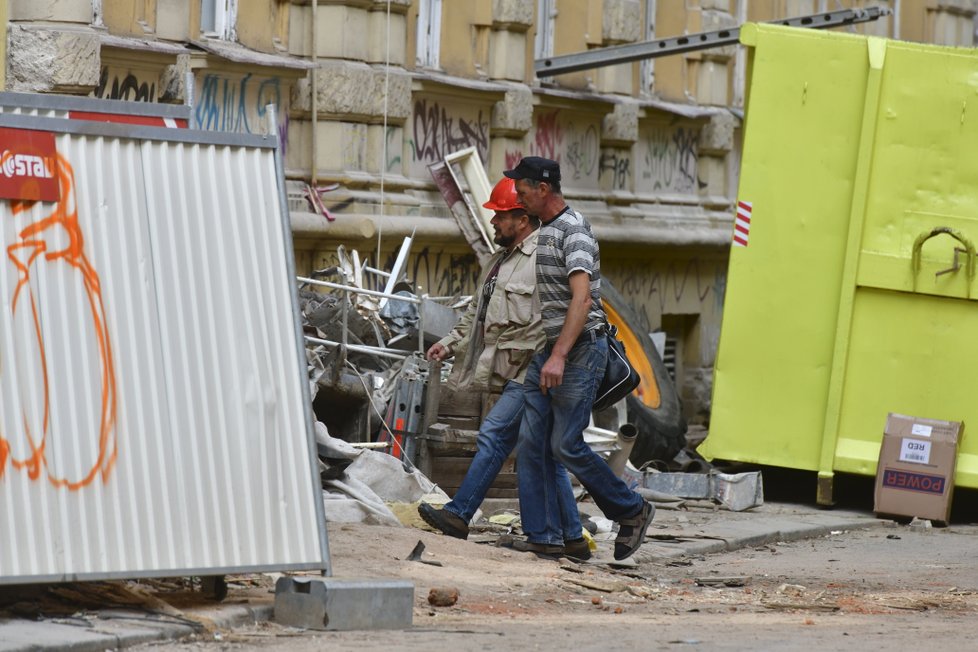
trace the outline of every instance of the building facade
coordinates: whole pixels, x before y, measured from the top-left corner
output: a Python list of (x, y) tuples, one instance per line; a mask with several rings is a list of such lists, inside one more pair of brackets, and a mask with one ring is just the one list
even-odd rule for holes
[[(492, 183), (524, 155), (543, 155), (561, 162), (567, 200), (591, 219), (602, 248), (602, 272), (635, 309), (648, 331), (663, 331), (690, 423), (708, 424), (712, 368), (718, 340), (736, 192), (747, 58), (742, 46), (732, 45), (543, 78), (535, 76), (533, 60), (591, 49), (732, 27), (747, 21), (763, 21), (873, 5), (891, 10), (887, 18), (843, 29), (887, 37), (966, 47), (974, 46), (975, 0), (374, 0), (10, 0), (4, 90), (87, 95), (138, 102), (191, 102), (196, 127), (239, 132), (266, 132), (274, 104), (275, 128), (283, 138), (297, 259), (300, 273), (332, 265), (340, 244), (385, 269), (405, 235), (415, 235), (407, 273), (420, 292), (439, 296), (473, 293), (479, 265), (433, 181), (429, 166), (460, 150), (474, 147)], [(326, 211), (314, 209), (309, 196), (318, 195)]]

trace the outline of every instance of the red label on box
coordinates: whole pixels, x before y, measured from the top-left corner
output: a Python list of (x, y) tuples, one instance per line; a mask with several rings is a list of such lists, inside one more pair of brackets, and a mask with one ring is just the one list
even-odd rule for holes
[(941, 476), (911, 472), (888, 468), (884, 472), (882, 486), (892, 488), (909, 490), (924, 493), (942, 495), (945, 487), (945, 478)]
[(10, 128), (0, 128), (0, 198), (24, 200), (57, 201), (60, 195), (58, 180), (55, 175), (56, 165), (56, 146), (54, 133)]

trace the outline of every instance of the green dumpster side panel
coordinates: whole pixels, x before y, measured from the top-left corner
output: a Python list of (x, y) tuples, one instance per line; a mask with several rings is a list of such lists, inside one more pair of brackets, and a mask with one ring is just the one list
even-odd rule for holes
[[(973, 51), (763, 25), (748, 25), (742, 33), (751, 57), (739, 200), (753, 203), (748, 247), (732, 247), (722, 327), (716, 363), (710, 434), (698, 450), (706, 457), (808, 470), (874, 475), (887, 412), (978, 423), (978, 402), (966, 361), (978, 358), (978, 287), (965, 248), (978, 239), (978, 55)], [(964, 432), (955, 484), (978, 488), (978, 446)], [(936, 227), (955, 231), (960, 240), (944, 233), (924, 240)]]

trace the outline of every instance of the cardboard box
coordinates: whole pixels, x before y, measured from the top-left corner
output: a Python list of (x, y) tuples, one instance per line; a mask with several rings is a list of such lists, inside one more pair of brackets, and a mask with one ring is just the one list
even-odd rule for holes
[(963, 422), (937, 420), (890, 413), (887, 418), (877, 468), (874, 509), (875, 513), (916, 517), (947, 523), (951, 508), (958, 444), (964, 428)]

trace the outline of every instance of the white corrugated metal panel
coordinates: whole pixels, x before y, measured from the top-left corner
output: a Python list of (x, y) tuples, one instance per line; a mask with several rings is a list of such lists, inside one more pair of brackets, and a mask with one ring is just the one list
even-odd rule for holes
[(34, 93), (0, 92), (0, 113), (8, 113), (47, 117), (72, 118), (171, 127), (187, 127), (191, 116), (191, 107), (182, 105), (98, 99), (66, 95), (53, 95)]
[[(265, 569), (328, 568), (328, 548), (316, 474), (309, 401), (296, 317), (291, 242), (285, 225), (280, 171), (273, 148), (255, 146), (256, 137), (220, 138), (224, 145), (198, 141), (215, 136), (188, 131), (87, 125), (86, 134), (60, 133), (56, 138), (62, 199), (28, 206), (0, 199), (0, 230), (6, 255), (0, 258), (0, 582), (212, 573)], [(70, 130), (72, 122), (0, 115), (0, 124)], [(127, 137), (169, 131), (168, 141)]]

